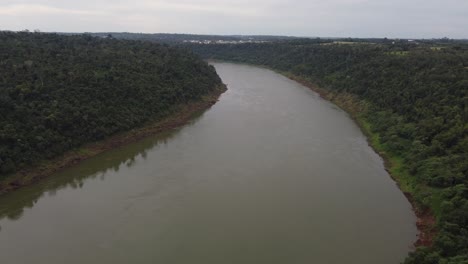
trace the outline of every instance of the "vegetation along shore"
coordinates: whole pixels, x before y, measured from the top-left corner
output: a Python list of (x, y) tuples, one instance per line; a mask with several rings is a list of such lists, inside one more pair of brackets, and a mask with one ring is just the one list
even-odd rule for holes
[(468, 45), (461, 43), (427, 41), (416, 44), (405, 41), (388, 41), (383, 39), (376, 42), (351, 40), (343, 44), (329, 40), (305, 39), (278, 42), (230, 45), (207, 45), (185, 44), (184, 46), (208, 59), (223, 60), (258, 65), (275, 70), (310, 87), (348, 112), (367, 134), (370, 145), (384, 158), (387, 169), (413, 205), (418, 218), (417, 225), (420, 231), (416, 250), (409, 255), (404, 263), (463, 263), (468, 260), (468, 155), (468, 119), (466, 104), (468, 96)]
[(104, 151), (160, 132), (169, 130), (187, 123), (193, 116), (210, 107), (225, 89), (214, 68), (192, 54), (173, 47), (152, 43), (111, 39), (103, 39), (87, 36), (64, 36), (53, 34), (0, 32), (0, 141), (0, 194), (10, 191), (34, 182), (55, 172)]

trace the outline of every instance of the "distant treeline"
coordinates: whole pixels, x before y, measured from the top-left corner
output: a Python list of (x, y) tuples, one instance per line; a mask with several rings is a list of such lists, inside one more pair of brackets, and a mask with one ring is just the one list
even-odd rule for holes
[(38, 161), (51, 158), (86, 143), (102, 139), (110, 135), (137, 127), (149, 121), (166, 115), (177, 105), (199, 99), (213, 90), (222, 83), (213, 68), (193, 54), (173, 47), (147, 42), (97, 38), (85, 35), (66, 36), (54, 34), (0, 32), (0, 177), (32, 164)]
[(419, 264), (454, 263), (468, 263), (468, 95), (468, 45), (443, 39), (438, 41), (419, 42), (382, 40), (378, 43), (360, 42), (355, 40), (327, 43), (317, 39), (257, 44), (225, 45), (185, 45), (190, 49), (206, 58), (233, 61), (266, 66), (310, 81), (335, 94), (349, 94), (357, 98), (366, 110), (360, 114), (363, 120), (368, 123), (386, 153), (403, 164), (399, 173), (421, 207), (430, 207), (436, 216), (438, 233), (431, 248), (420, 247), (406, 259), (406, 263)]
[(105, 38), (112, 38), (132, 40), (136, 40), (147, 41), (172, 44), (181, 43), (185, 41), (230, 41), (234, 42), (251, 40), (252, 41), (276, 41), (283, 40), (300, 39), (297, 37), (280, 36), (258, 35), (208, 35), (186, 34), (157, 33), (140, 33), (118, 32), (99, 32), (95, 33), (61, 33), (59, 34), (72, 35), (76, 35), (81, 34), (98, 37)]
[(112, 38), (132, 40), (150, 41), (152, 42), (172, 44), (178, 44), (191, 41), (195, 41), (204, 42), (202, 41), (213, 42), (221, 41), (228, 42), (245, 42), (249, 41), (256, 42), (275, 42), (304, 41), (309, 43), (312, 41), (318, 43), (376, 43), (374, 44), (381, 43), (386, 44), (390, 43), (397, 44), (426, 44), (435, 45), (458, 44), (468, 44), (468, 39), (451, 39), (447, 38), (431, 39), (411, 39), (367, 38), (333, 38), (327, 37), (323, 38), (315, 37), (275, 36), (277, 35), (211, 35), (189, 34), (159, 33), (142, 33), (120, 32), (86, 32), (82, 33), (60, 33), (58, 34), (71, 35), (85, 35), (106, 38)]

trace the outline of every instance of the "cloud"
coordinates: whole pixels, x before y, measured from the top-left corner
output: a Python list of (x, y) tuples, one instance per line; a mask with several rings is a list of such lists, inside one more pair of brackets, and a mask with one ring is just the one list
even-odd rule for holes
[(92, 10), (83, 10), (69, 9), (59, 8), (51, 6), (34, 4), (15, 4), (17, 5), (2, 6), (0, 10), (0, 15), (9, 16), (20, 16), (31, 15), (35, 16), (52, 15), (58, 15), (56, 14), (65, 15), (79, 15), (90, 16), (105, 15), (105, 12)]
[(144, 1), (141, 7), (145, 9), (151, 9), (155, 11), (167, 11), (187, 13), (197, 14), (210, 13), (226, 15), (243, 16), (262, 16), (262, 10), (253, 6), (247, 6), (237, 3), (224, 3), (220, 1), (206, 2), (202, 5), (198, 3), (197, 4), (181, 1), (177, 2), (173, 1)]
[(468, 25), (468, 1), (464, 0), (340, 0), (208, 0), (82, 0), (78, 1), (56, 0), (0, 0), (0, 29), (16, 30), (37, 28), (46, 31), (72, 31), (76, 32), (95, 31), (165, 32), (211, 34), (267, 34), (313, 36), (372, 37), (441, 37), (468, 38), (465, 24)]

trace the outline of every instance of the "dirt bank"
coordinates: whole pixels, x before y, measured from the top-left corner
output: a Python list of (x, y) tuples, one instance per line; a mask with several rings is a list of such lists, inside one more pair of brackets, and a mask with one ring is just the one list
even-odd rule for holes
[(16, 173), (5, 178), (0, 181), (0, 195), (13, 191), (24, 186), (32, 184), (61, 170), (75, 165), (82, 161), (108, 150), (120, 147), (127, 144), (135, 142), (149, 136), (168, 131), (182, 126), (190, 121), (195, 116), (208, 109), (216, 103), (221, 94), (227, 90), (224, 85), (215, 89), (211, 94), (204, 96), (201, 100), (182, 105), (176, 106), (170, 115), (153, 122), (150, 122), (145, 126), (115, 135), (101, 141), (87, 144), (77, 149), (69, 151), (61, 156), (51, 160), (45, 161), (36, 166), (20, 170)]
[(417, 241), (414, 243), (414, 247), (423, 246), (430, 247), (432, 244), (437, 232), (436, 227), (436, 220), (434, 215), (429, 208), (422, 208), (413, 197), (412, 193), (401, 187), (405, 184), (399, 176), (392, 172), (398, 166), (379, 145), (379, 144), (371, 139), (376, 137), (365, 123), (363, 119), (360, 115), (365, 111), (367, 107), (365, 103), (359, 100), (354, 96), (350, 94), (336, 94), (319, 87), (316, 85), (302, 78), (286, 73), (279, 73), (305, 86), (318, 93), (323, 98), (332, 102), (347, 112), (356, 122), (367, 137), (367, 141), (374, 151), (380, 155), (384, 161), (385, 167), (387, 171), (411, 204), (417, 218), (416, 226), (417, 226), (419, 232)]

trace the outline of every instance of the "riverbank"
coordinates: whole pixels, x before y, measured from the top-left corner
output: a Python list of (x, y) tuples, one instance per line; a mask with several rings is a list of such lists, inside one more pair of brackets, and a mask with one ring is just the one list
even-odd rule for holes
[(414, 211), (417, 217), (416, 225), (419, 232), (418, 238), (414, 245), (415, 247), (422, 246), (428, 247), (432, 245), (437, 232), (436, 227), (436, 217), (430, 208), (423, 208), (422, 205), (415, 200), (414, 195), (415, 190), (409, 177), (409, 173), (404, 169), (400, 158), (393, 156), (385, 150), (380, 142), (378, 134), (371, 131), (371, 126), (364, 117), (368, 109), (367, 103), (359, 99), (355, 96), (351, 94), (339, 94), (328, 91), (305, 79), (287, 72), (281, 72), (275, 71), (303, 85), (316, 92), (323, 98), (334, 103), (336, 105), (347, 112), (358, 125), (367, 138), (369, 144), (383, 159), (386, 170), (411, 204)]
[[(434, 213), (434, 208), (425, 208), (414, 197), (416, 191), (408, 172), (404, 169), (401, 158), (392, 155), (386, 151), (380, 141), (378, 134), (372, 132), (370, 123), (365, 119), (365, 115), (368, 110), (368, 104), (362, 100), (351, 94), (347, 93), (334, 93), (320, 87), (308, 79), (295, 75), (289, 72), (279, 71), (265, 65), (257, 65), (244, 62), (228, 61), (231, 63), (236, 63), (263, 68), (273, 71), (299, 83), (307, 87), (317, 93), (323, 98), (333, 103), (348, 113), (366, 136), (368, 143), (373, 149), (384, 161), (385, 169), (411, 204), (417, 218), (416, 226), (419, 232), (418, 239), (414, 242), (414, 247), (422, 246), (429, 247), (433, 244), (437, 232), (436, 227), (436, 217)], [(221, 60), (210, 59), (211, 62), (225, 62)]]
[(0, 180), (0, 195), (2, 195), (28, 185), (32, 184), (57, 172), (66, 168), (76, 165), (82, 161), (90, 158), (111, 149), (117, 148), (127, 144), (135, 142), (147, 137), (174, 129), (185, 125), (197, 115), (208, 109), (217, 102), (219, 97), (227, 90), (226, 85), (219, 86), (210, 94), (203, 96), (201, 100), (177, 106), (166, 117), (149, 123), (139, 128), (117, 134), (104, 140), (87, 144), (77, 149), (69, 151), (57, 158), (42, 162), (35, 166), (21, 170)]
[[(98, 155), (31, 185), (1, 197), (0, 214), (2, 259), (8, 262), (60, 264), (63, 259), (91, 262), (98, 256), (101, 264), (121, 262), (129, 263), (149, 260), (162, 263), (181, 263), (194, 262), (208, 264), (222, 263), (227, 259), (234, 263), (269, 264), (289, 263), (291, 259), (301, 263), (396, 264), (404, 260), (418, 233), (413, 212), (405, 197), (385, 172), (382, 162), (368, 146), (362, 133), (346, 114), (304, 87), (274, 72), (256, 67), (226, 63), (214, 63), (215, 70), (229, 89), (213, 107), (192, 119), (187, 125)], [(78, 245), (80, 251), (69, 251)], [(335, 254), (338, 247), (341, 254)]]

